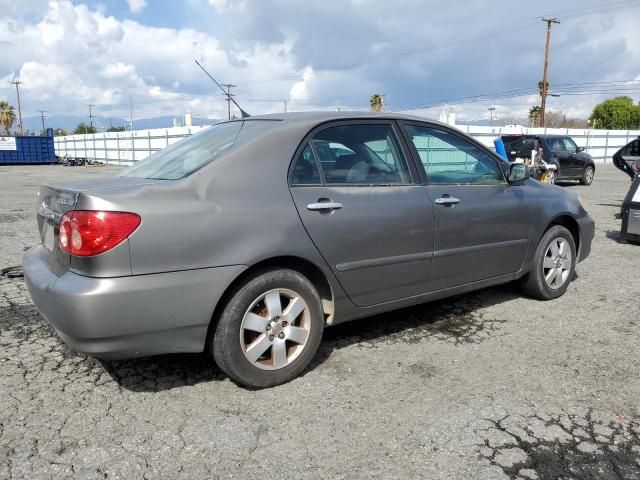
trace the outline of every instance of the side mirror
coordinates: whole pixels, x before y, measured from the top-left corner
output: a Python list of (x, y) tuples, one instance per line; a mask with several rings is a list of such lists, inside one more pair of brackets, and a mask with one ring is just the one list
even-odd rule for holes
[(577, 150), (578, 153), (583, 152), (585, 151), (585, 147), (579, 146), (578, 145)]
[(530, 178), (530, 170), (528, 166), (520, 163), (517, 164), (515, 163), (510, 166), (508, 179), (510, 184), (521, 182)]

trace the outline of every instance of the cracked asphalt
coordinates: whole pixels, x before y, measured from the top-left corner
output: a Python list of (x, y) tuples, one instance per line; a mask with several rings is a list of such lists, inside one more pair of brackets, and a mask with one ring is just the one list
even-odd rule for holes
[[(21, 278), (0, 277), (0, 479), (37, 478), (309, 478), (640, 479), (640, 246), (618, 244), (619, 207), (629, 185), (627, 177), (610, 166), (599, 167), (592, 187), (564, 186), (578, 191), (597, 224), (591, 257), (577, 267), (577, 277), (564, 297), (552, 302), (538, 302), (522, 296), (515, 285), (496, 287), (327, 329), (318, 356), (305, 375), (283, 386), (261, 391), (244, 390), (228, 380), (204, 355), (175, 355), (104, 363), (69, 350), (35, 310)], [(36, 243), (35, 193), (41, 180), (111, 175), (116, 167), (0, 166), (0, 268), (20, 264), (22, 252)]]

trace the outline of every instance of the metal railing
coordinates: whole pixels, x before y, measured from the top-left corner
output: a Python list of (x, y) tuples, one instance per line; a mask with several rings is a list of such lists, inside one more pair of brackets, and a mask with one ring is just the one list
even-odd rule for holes
[(164, 129), (157, 129), (121, 132), (112, 132), (55, 137), (54, 141), (56, 156), (63, 157), (81, 158), (115, 164), (129, 165), (137, 161), (143, 160), (152, 154), (200, 131), (207, 127), (194, 126), (190, 127), (176, 127)]
[[(143, 159), (160, 150), (207, 127), (193, 126), (133, 131), (73, 135), (54, 138), (56, 156), (61, 157), (67, 156), (75, 158), (81, 158), (115, 164), (129, 165)], [(549, 128), (467, 126), (462, 125), (457, 127), (490, 148), (494, 148), (493, 140), (503, 134), (555, 134), (571, 136), (578, 146), (584, 147), (597, 163), (610, 162), (613, 154), (620, 148), (636, 137), (640, 136), (640, 130), (608, 130)]]

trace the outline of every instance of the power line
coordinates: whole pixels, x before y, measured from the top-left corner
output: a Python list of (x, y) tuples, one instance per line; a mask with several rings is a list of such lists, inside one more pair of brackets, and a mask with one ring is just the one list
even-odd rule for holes
[[(538, 90), (530, 87), (489, 93), (478, 94), (470, 96), (442, 99), (429, 103), (399, 106), (397, 107), (407, 110), (435, 108), (440, 106), (483, 102), (492, 100), (514, 98), (533, 95)], [(599, 87), (595, 86), (589, 89), (579, 90), (575, 89), (567, 90), (564, 89), (585, 84), (592, 82), (583, 82), (581, 83), (570, 83), (560, 84), (566, 87), (561, 89), (553, 89), (553, 92), (562, 95), (579, 92), (583, 94), (618, 93), (622, 91), (619, 86), (613, 85), (609, 87), (603, 86)], [(609, 82), (635, 82), (637, 80), (617, 80)], [(629, 86), (640, 89), (640, 85), (635, 86), (631, 85)]]
[[(517, 23), (513, 23), (507, 26), (502, 25), (479, 31), (467, 37), (448, 40), (441, 42), (424, 45), (419, 49), (408, 50), (403, 52), (391, 53), (384, 55), (378, 55), (376, 58), (360, 62), (354, 62), (331, 68), (325, 70), (346, 70), (363, 67), (389, 59), (419, 54), (430, 53), (436, 49), (470, 41), (489, 36), (497, 35), (512, 31), (520, 31), (526, 27), (531, 28), (537, 20), (538, 22), (541, 17), (532, 17)], [(559, 17), (566, 21), (572, 19), (604, 12), (614, 12), (632, 8), (636, 8), (640, 7), (640, 2), (628, 0), (624, 1), (603, 6), (593, 6), (582, 9), (570, 10), (554, 16)]]

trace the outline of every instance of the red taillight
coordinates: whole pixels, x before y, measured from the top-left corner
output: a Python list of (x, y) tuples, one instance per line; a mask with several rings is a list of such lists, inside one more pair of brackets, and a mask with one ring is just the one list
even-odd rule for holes
[(119, 244), (133, 233), (141, 223), (141, 219), (139, 215), (127, 212), (91, 211), (78, 210), (67, 212), (61, 219), (59, 225), (59, 246), (64, 251), (79, 256), (90, 256), (99, 254), (111, 249)]

